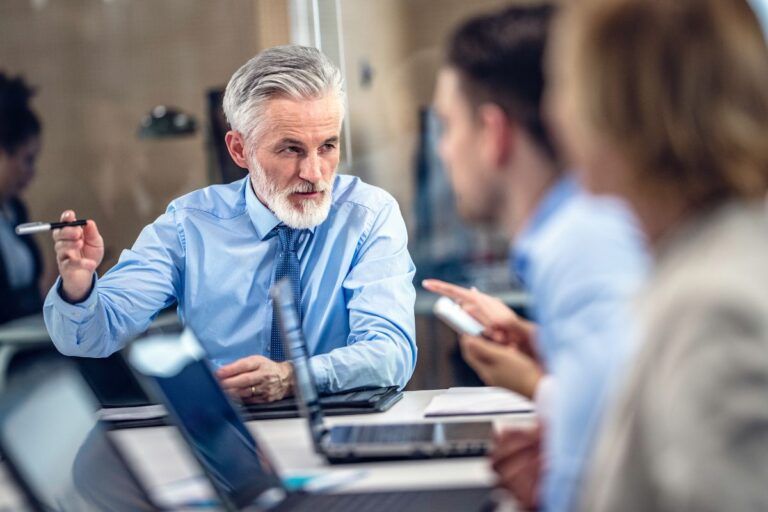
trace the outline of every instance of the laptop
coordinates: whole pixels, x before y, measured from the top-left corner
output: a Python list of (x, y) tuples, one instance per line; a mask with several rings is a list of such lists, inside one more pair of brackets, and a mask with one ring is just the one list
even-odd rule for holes
[(345, 463), (384, 460), (470, 456), (482, 456), (490, 449), (493, 436), (493, 424), (487, 421), (389, 424), (341, 425), (328, 428), (324, 424), (324, 414), (319, 404), (318, 391), (310, 368), (308, 352), (289, 281), (285, 279), (275, 284), (271, 291), (274, 306), (278, 316), (278, 324), (286, 353), (290, 356), (294, 369), (294, 386), (302, 414), (306, 418), (316, 451), (325, 456), (330, 463)]
[(119, 512), (162, 509), (149, 494), (94, 414), (98, 404), (90, 389), (77, 371), (69, 365), (56, 365), (43, 372), (34, 372), (17, 381), (0, 399), (0, 450), (6, 456), (5, 465), (8, 474), (31, 509), (37, 511), (73, 511), (84, 512), (110, 510)]
[(290, 491), (284, 487), (273, 462), (249, 432), (238, 412), (220, 387), (203, 350), (192, 332), (187, 330), (180, 336), (153, 336), (137, 340), (133, 343), (127, 356), (132, 367), (141, 375), (149, 393), (163, 402), (186, 442), (187, 447), (211, 482), (225, 510), (261, 510), (273, 512), (322, 511), (401, 511), (438, 512), (492, 510), (495, 505), (491, 499), (490, 489), (486, 487), (458, 489), (413, 490), (325, 495)]

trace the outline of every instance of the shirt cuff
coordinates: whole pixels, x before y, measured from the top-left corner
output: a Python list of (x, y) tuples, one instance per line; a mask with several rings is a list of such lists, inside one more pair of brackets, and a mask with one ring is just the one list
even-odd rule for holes
[(319, 393), (328, 393), (330, 385), (330, 370), (327, 358), (319, 357), (313, 357), (309, 359), (310, 369)]
[(539, 381), (534, 394), (534, 400), (538, 416), (545, 422), (551, 417), (553, 395), (556, 391), (556, 385), (554, 379), (551, 375), (544, 375)]
[(98, 295), (96, 291), (97, 275), (94, 273), (92, 282), (91, 291), (86, 299), (80, 302), (73, 304), (65, 300), (61, 295), (62, 278), (58, 277), (53, 287), (53, 291), (50, 295), (50, 299), (56, 310), (64, 316), (75, 321), (80, 321), (86, 317), (90, 316), (95, 310), (98, 300)]

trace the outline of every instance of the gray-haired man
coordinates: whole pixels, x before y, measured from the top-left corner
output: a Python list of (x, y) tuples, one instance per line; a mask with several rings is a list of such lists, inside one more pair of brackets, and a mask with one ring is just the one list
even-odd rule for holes
[[(331, 392), (363, 386), (406, 385), (415, 365), (413, 264), (408, 253), (406, 229), (396, 201), (385, 192), (350, 176), (336, 176), (344, 96), (339, 71), (316, 49), (288, 45), (263, 51), (235, 72), (226, 89), (223, 108), (232, 129), (226, 135), (227, 148), (236, 164), (249, 170), (249, 177), (231, 184), (211, 186), (174, 200), (163, 215), (143, 230), (132, 249), (123, 252), (117, 265), (98, 280), (94, 271), (103, 258), (103, 242), (94, 222), (53, 232), (60, 277), (48, 295), (44, 311), (49, 333), (62, 354), (103, 357), (119, 349), (132, 337), (144, 330), (161, 309), (177, 301), (180, 320), (195, 331), (216, 366), (223, 388), (246, 402), (272, 401), (291, 394), (291, 366), (284, 362), (268, 292), (275, 279), (288, 277), (299, 300), (302, 323), (311, 355), (311, 363), (321, 391)], [(76, 218), (72, 210), (62, 213), (63, 221)]]

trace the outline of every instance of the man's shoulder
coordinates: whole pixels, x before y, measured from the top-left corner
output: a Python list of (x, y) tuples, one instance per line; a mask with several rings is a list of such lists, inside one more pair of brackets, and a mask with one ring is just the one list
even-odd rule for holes
[(559, 211), (552, 218), (544, 230), (542, 236), (550, 246), (556, 247), (573, 256), (574, 252), (578, 254), (633, 253), (645, 253), (644, 235), (636, 219), (628, 207), (623, 203), (614, 199), (592, 197), (584, 192), (576, 195)]
[(227, 184), (221, 184), (213, 185), (192, 191), (172, 201), (169, 206), (169, 211), (174, 211), (178, 214), (185, 215), (190, 215), (198, 213), (210, 215), (222, 219), (232, 218), (242, 215), (246, 209), (244, 191), (243, 191), (247, 178)]
[(592, 196), (586, 193), (579, 193), (572, 198), (557, 218), (554, 230), (560, 232), (559, 234), (571, 233), (571, 238), (596, 240), (621, 238), (639, 242), (643, 239), (642, 231), (636, 219), (628, 206), (618, 199)]
[(339, 174), (335, 179), (333, 196), (335, 196), (333, 202), (336, 207), (347, 206), (354, 208), (362, 208), (377, 213), (387, 206), (397, 202), (393, 196), (381, 188), (368, 184), (358, 177), (349, 175), (345, 175)]
[(617, 200), (597, 198), (581, 193), (571, 198), (549, 221), (539, 236), (535, 257), (540, 270), (552, 275), (577, 274), (589, 279), (612, 279), (618, 276), (639, 278), (645, 275), (650, 264), (650, 258), (646, 249), (642, 231), (628, 207)]

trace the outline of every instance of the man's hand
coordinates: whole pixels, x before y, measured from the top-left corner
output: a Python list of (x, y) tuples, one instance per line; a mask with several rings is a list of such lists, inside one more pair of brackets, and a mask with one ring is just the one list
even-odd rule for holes
[[(68, 227), (54, 230), (52, 234), (58, 267), (62, 280), (62, 290), (65, 300), (74, 303), (83, 301), (91, 291), (93, 276), (104, 255), (104, 243), (95, 223), (90, 219), (85, 227)], [(62, 213), (61, 218), (63, 222), (74, 221), (76, 217), (74, 211), (69, 210)]]
[(535, 509), (539, 506), (540, 487), (540, 481), (542, 466), (542, 457), (541, 448), (542, 430), (540, 426), (530, 430), (523, 430), (519, 429), (509, 430), (497, 434), (495, 446), (490, 455), (491, 464), (498, 478), (497, 485), (506, 489), (513, 494), (522, 508), (527, 509)]
[(464, 335), (460, 340), (460, 346), (464, 360), (471, 366), (486, 385), (503, 387), (532, 399), (535, 393), (537, 385), (543, 374), (542, 370), (534, 360), (514, 347), (495, 344), (483, 338)]
[(423, 281), (424, 288), (435, 293), (449, 297), (484, 326), (483, 336), (500, 344), (514, 346), (532, 358), (536, 359), (535, 342), (535, 324), (520, 318), (507, 306), (499, 299), (483, 293), (474, 288), (468, 289), (442, 281), (433, 279), (428, 279)]
[(261, 403), (279, 400), (293, 393), (293, 368), (290, 362), (276, 362), (262, 356), (255, 355), (243, 358), (228, 365), (223, 366), (217, 370), (216, 374), (224, 391), (245, 403)]

